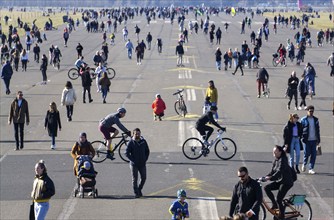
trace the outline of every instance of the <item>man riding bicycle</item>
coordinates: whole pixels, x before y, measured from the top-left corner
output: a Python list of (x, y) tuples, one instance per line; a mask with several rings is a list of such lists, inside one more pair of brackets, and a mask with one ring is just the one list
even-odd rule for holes
[[(104, 137), (106, 141), (107, 139), (106, 147), (107, 145), (108, 158), (113, 159), (112, 147), (111, 143), (112, 139), (118, 135), (119, 131), (115, 128), (112, 126), (115, 124), (125, 133), (129, 136), (131, 136), (131, 131), (124, 127), (122, 123), (120, 122), (120, 118), (126, 117), (125, 116), (126, 112), (126, 108), (118, 108), (116, 113), (113, 113), (108, 115), (104, 118), (100, 120), (99, 129), (103, 134)], [(113, 133), (112, 134), (112, 135), (109, 134)]]
[(82, 56), (80, 56), (78, 60), (75, 62), (75, 65), (79, 71), (82, 67), (87, 66), (87, 65), (88, 64), (83, 61), (84, 57)]
[(220, 129), (224, 131), (227, 129), (224, 127), (222, 127), (214, 120), (213, 115), (216, 114), (217, 110), (217, 107), (215, 106), (211, 106), (209, 111), (203, 115), (197, 120), (195, 128), (197, 129), (197, 130), (201, 135), (203, 139), (203, 143), (206, 145), (209, 145), (208, 140), (214, 130), (212, 127), (206, 125), (208, 122), (214, 125)]

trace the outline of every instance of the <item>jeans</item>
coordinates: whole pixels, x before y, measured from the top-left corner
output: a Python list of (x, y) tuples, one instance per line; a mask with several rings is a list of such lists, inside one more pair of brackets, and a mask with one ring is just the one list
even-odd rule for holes
[(183, 65), (183, 54), (178, 54), (177, 63), (177, 65)]
[(108, 93), (108, 88), (106, 87), (104, 88), (102, 88), (102, 96), (104, 102), (106, 98)]
[[(299, 165), (300, 157), (300, 147), (299, 138), (297, 137), (293, 137), (290, 145), (290, 167), (294, 167), (294, 165), (298, 166)], [(296, 154), (296, 160), (294, 160), (294, 151)]]
[[(281, 214), (285, 212), (283, 202), (283, 200), (285, 196), (289, 190), (293, 185), (294, 184), (290, 185), (283, 184), (279, 182), (272, 182), (270, 183), (264, 187), (264, 189), (268, 197), (271, 201), (274, 206), (277, 202), (277, 204)], [(277, 196), (275, 202), (275, 198), (272, 192), (274, 190), (278, 190)], [(281, 215), (282, 218), (285, 215)]]
[[(130, 164), (130, 167), (132, 175), (132, 182), (134, 193), (137, 194), (141, 191), (145, 183), (146, 179), (146, 165), (145, 165), (141, 167), (134, 166)], [(140, 183), (138, 188), (138, 171), (139, 173), (141, 178)]]
[(306, 141), (306, 143), (303, 143), (304, 151), (303, 165), (306, 166), (308, 162), (309, 157), (311, 156), (309, 165), (309, 169), (314, 169), (314, 167), (316, 159), (316, 151), (317, 141)]
[(88, 93), (88, 97), (90, 102), (92, 100), (91, 95), (90, 88), (92, 87), (88, 86), (87, 87), (83, 87), (83, 100), (85, 103), (86, 94), (86, 90)]
[[(14, 130), (16, 145), (17, 150), (19, 147), (19, 140), (18, 133), (20, 132), (20, 148), (23, 148), (23, 144), (24, 132), (24, 123), (14, 123)], [(18, 131), (19, 127), (20, 129), (20, 131)]]
[(34, 53), (34, 60), (38, 62), (39, 62), (39, 53)]
[(43, 82), (46, 82), (47, 80), (46, 69), (42, 69), (41, 72), (42, 72)]
[(54, 145), (55, 145), (55, 135), (53, 134), (51, 134), (51, 144)]
[(22, 64), (22, 68), (25, 72), (27, 68), (27, 64), (28, 60), (21, 60)]
[(219, 70), (221, 69), (221, 61), (216, 61), (216, 65), (218, 71)]
[(70, 119), (72, 118), (73, 112), (73, 105), (66, 105), (67, 113), (67, 118)]
[(128, 50), (128, 58), (131, 59), (132, 57), (132, 49), (130, 50)]
[(315, 77), (313, 76), (307, 76), (306, 78), (306, 82), (308, 90), (306, 91), (309, 91), (309, 86), (311, 86), (313, 94), (314, 92), (315, 94)]
[(49, 209), (49, 202), (36, 203), (35, 201), (34, 205), (35, 215), (35, 220), (44, 220), (46, 217), (47, 213)]
[(264, 87), (264, 82), (265, 84), (264, 80), (260, 79), (257, 80), (258, 94), (260, 97), (261, 93), (261, 86), (262, 88), (263, 93), (265, 88)]
[(6, 88), (6, 92), (9, 92), (10, 91), (9, 86), (10, 86), (10, 82), (11, 78), (3, 78)]
[[(211, 106), (217, 106), (217, 103), (215, 102), (211, 102)], [(214, 115), (217, 120), (218, 120), (218, 112), (216, 111), (215, 115)]]

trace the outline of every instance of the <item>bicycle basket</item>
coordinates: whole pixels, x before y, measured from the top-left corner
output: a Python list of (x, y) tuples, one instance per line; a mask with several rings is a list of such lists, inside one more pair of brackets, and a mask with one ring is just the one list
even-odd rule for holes
[(291, 203), (295, 205), (303, 205), (305, 201), (306, 195), (293, 195), (291, 199)]

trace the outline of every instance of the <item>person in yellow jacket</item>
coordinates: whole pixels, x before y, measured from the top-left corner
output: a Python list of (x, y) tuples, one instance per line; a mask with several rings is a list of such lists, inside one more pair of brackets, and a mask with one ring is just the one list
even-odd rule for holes
[[(212, 80), (211, 79), (208, 83), (209, 87), (206, 90), (206, 97), (210, 97), (211, 106), (217, 106), (218, 98), (218, 93), (217, 89), (214, 84), (214, 81)], [(216, 111), (215, 116), (216, 122), (218, 119), (218, 114)]]

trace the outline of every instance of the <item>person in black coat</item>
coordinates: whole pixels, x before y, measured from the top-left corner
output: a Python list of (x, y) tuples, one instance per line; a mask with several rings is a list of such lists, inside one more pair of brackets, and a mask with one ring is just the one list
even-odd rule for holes
[(50, 109), (47, 111), (45, 119), (44, 128), (48, 130), (48, 133), (52, 140), (51, 149), (53, 149), (54, 150), (56, 146), (55, 143), (55, 137), (57, 137), (57, 131), (59, 126), (59, 131), (61, 130), (61, 126), (60, 115), (55, 102), (51, 102), (50, 105)]
[(48, 64), (48, 59), (46, 55), (44, 54), (43, 53), (42, 62), (40, 67), (41, 73), (42, 71), (43, 80), (42, 84), (46, 84), (47, 82), (47, 76), (46, 72)]
[(6, 94), (9, 95), (11, 93), (9, 87), (11, 78), (13, 74), (13, 70), (9, 60), (7, 60), (5, 65), (2, 68), (1, 73), (1, 77), (4, 81), (6, 88)]
[[(132, 174), (132, 182), (134, 193), (136, 198), (142, 197), (142, 189), (145, 183), (146, 179), (146, 161), (148, 160), (150, 152), (148, 145), (145, 139), (141, 136), (141, 132), (139, 128), (135, 128), (133, 131), (133, 135), (132, 139), (128, 142), (126, 150), (126, 155), (130, 161), (130, 167)], [(138, 185), (138, 171), (139, 173), (141, 178), (139, 186)]]
[(237, 58), (238, 62), (235, 70), (232, 74), (232, 75), (236, 75), (235, 74), (237, 71), (239, 67), (242, 73), (241, 75), (243, 76), (244, 75), (242, 67), (243, 63), (243, 59), (240, 53), (241, 52), (237, 52)]
[[(288, 153), (290, 154), (290, 159), (289, 164), (293, 169), (295, 164), (295, 169), (298, 174), (300, 173), (299, 168), (300, 152), (302, 149), (301, 139), (303, 130), (302, 131), (302, 126), (300, 122), (298, 120), (299, 118), (298, 114), (290, 114), (289, 116), (289, 120), (285, 126), (283, 130), (284, 146), (285, 144), (284, 150)], [(294, 153), (296, 153), (296, 160), (294, 160)]]
[(92, 80), (90, 74), (90, 67), (86, 67), (81, 69), (82, 75), (81, 75), (83, 91), (83, 103), (86, 103), (85, 99), (86, 97), (86, 90), (88, 93), (89, 103), (93, 102), (93, 99), (91, 97), (91, 88)]
[(287, 109), (290, 109), (290, 104), (293, 97), (294, 97), (295, 101), (295, 110), (297, 110), (298, 106), (298, 88), (299, 80), (297, 76), (296, 78), (296, 73), (294, 70), (291, 74), (291, 76), (288, 80), (288, 93), (289, 101), (287, 105)]
[(215, 53), (216, 61), (216, 66), (217, 70), (221, 70), (222, 53), (219, 47), (218, 46)]
[(39, 63), (40, 53), (40, 48), (37, 43), (36, 43), (33, 49), (34, 57), (34, 62), (35, 60), (38, 64)]
[[(270, 180), (272, 182), (265, 186), (264, 190), (271, 201), (273, 205), (271, 209), (275, 209), (279, 208), (280, 213), (279, 218), (284, 220), (284, 209), (283, 200), (285, 196), (289, 190), (293, 185), (293, 178), (291, 170), (289, 166), (287, 157), (283, 147), (276, 145), (273, 149), (273, 156), (275, 157), (272, 168), (270, 172), (265, 178), (266, 181)], [(272, 191), (274, 190), (278, 190), (276, 201)]]
[(260, 184), (255, 180), (250, 177), (248, 173), (248, 169), (245, 167), (240, 167), (238, 170), (238, 176), (241, 180), (235, 185), (231, 199), (229, 215), (232, 216), (237, 213), (245, 213), (249, 220), (258, 220), (259, 218), (260, 205), (261, 205), (263, 198), (262, 190)]

